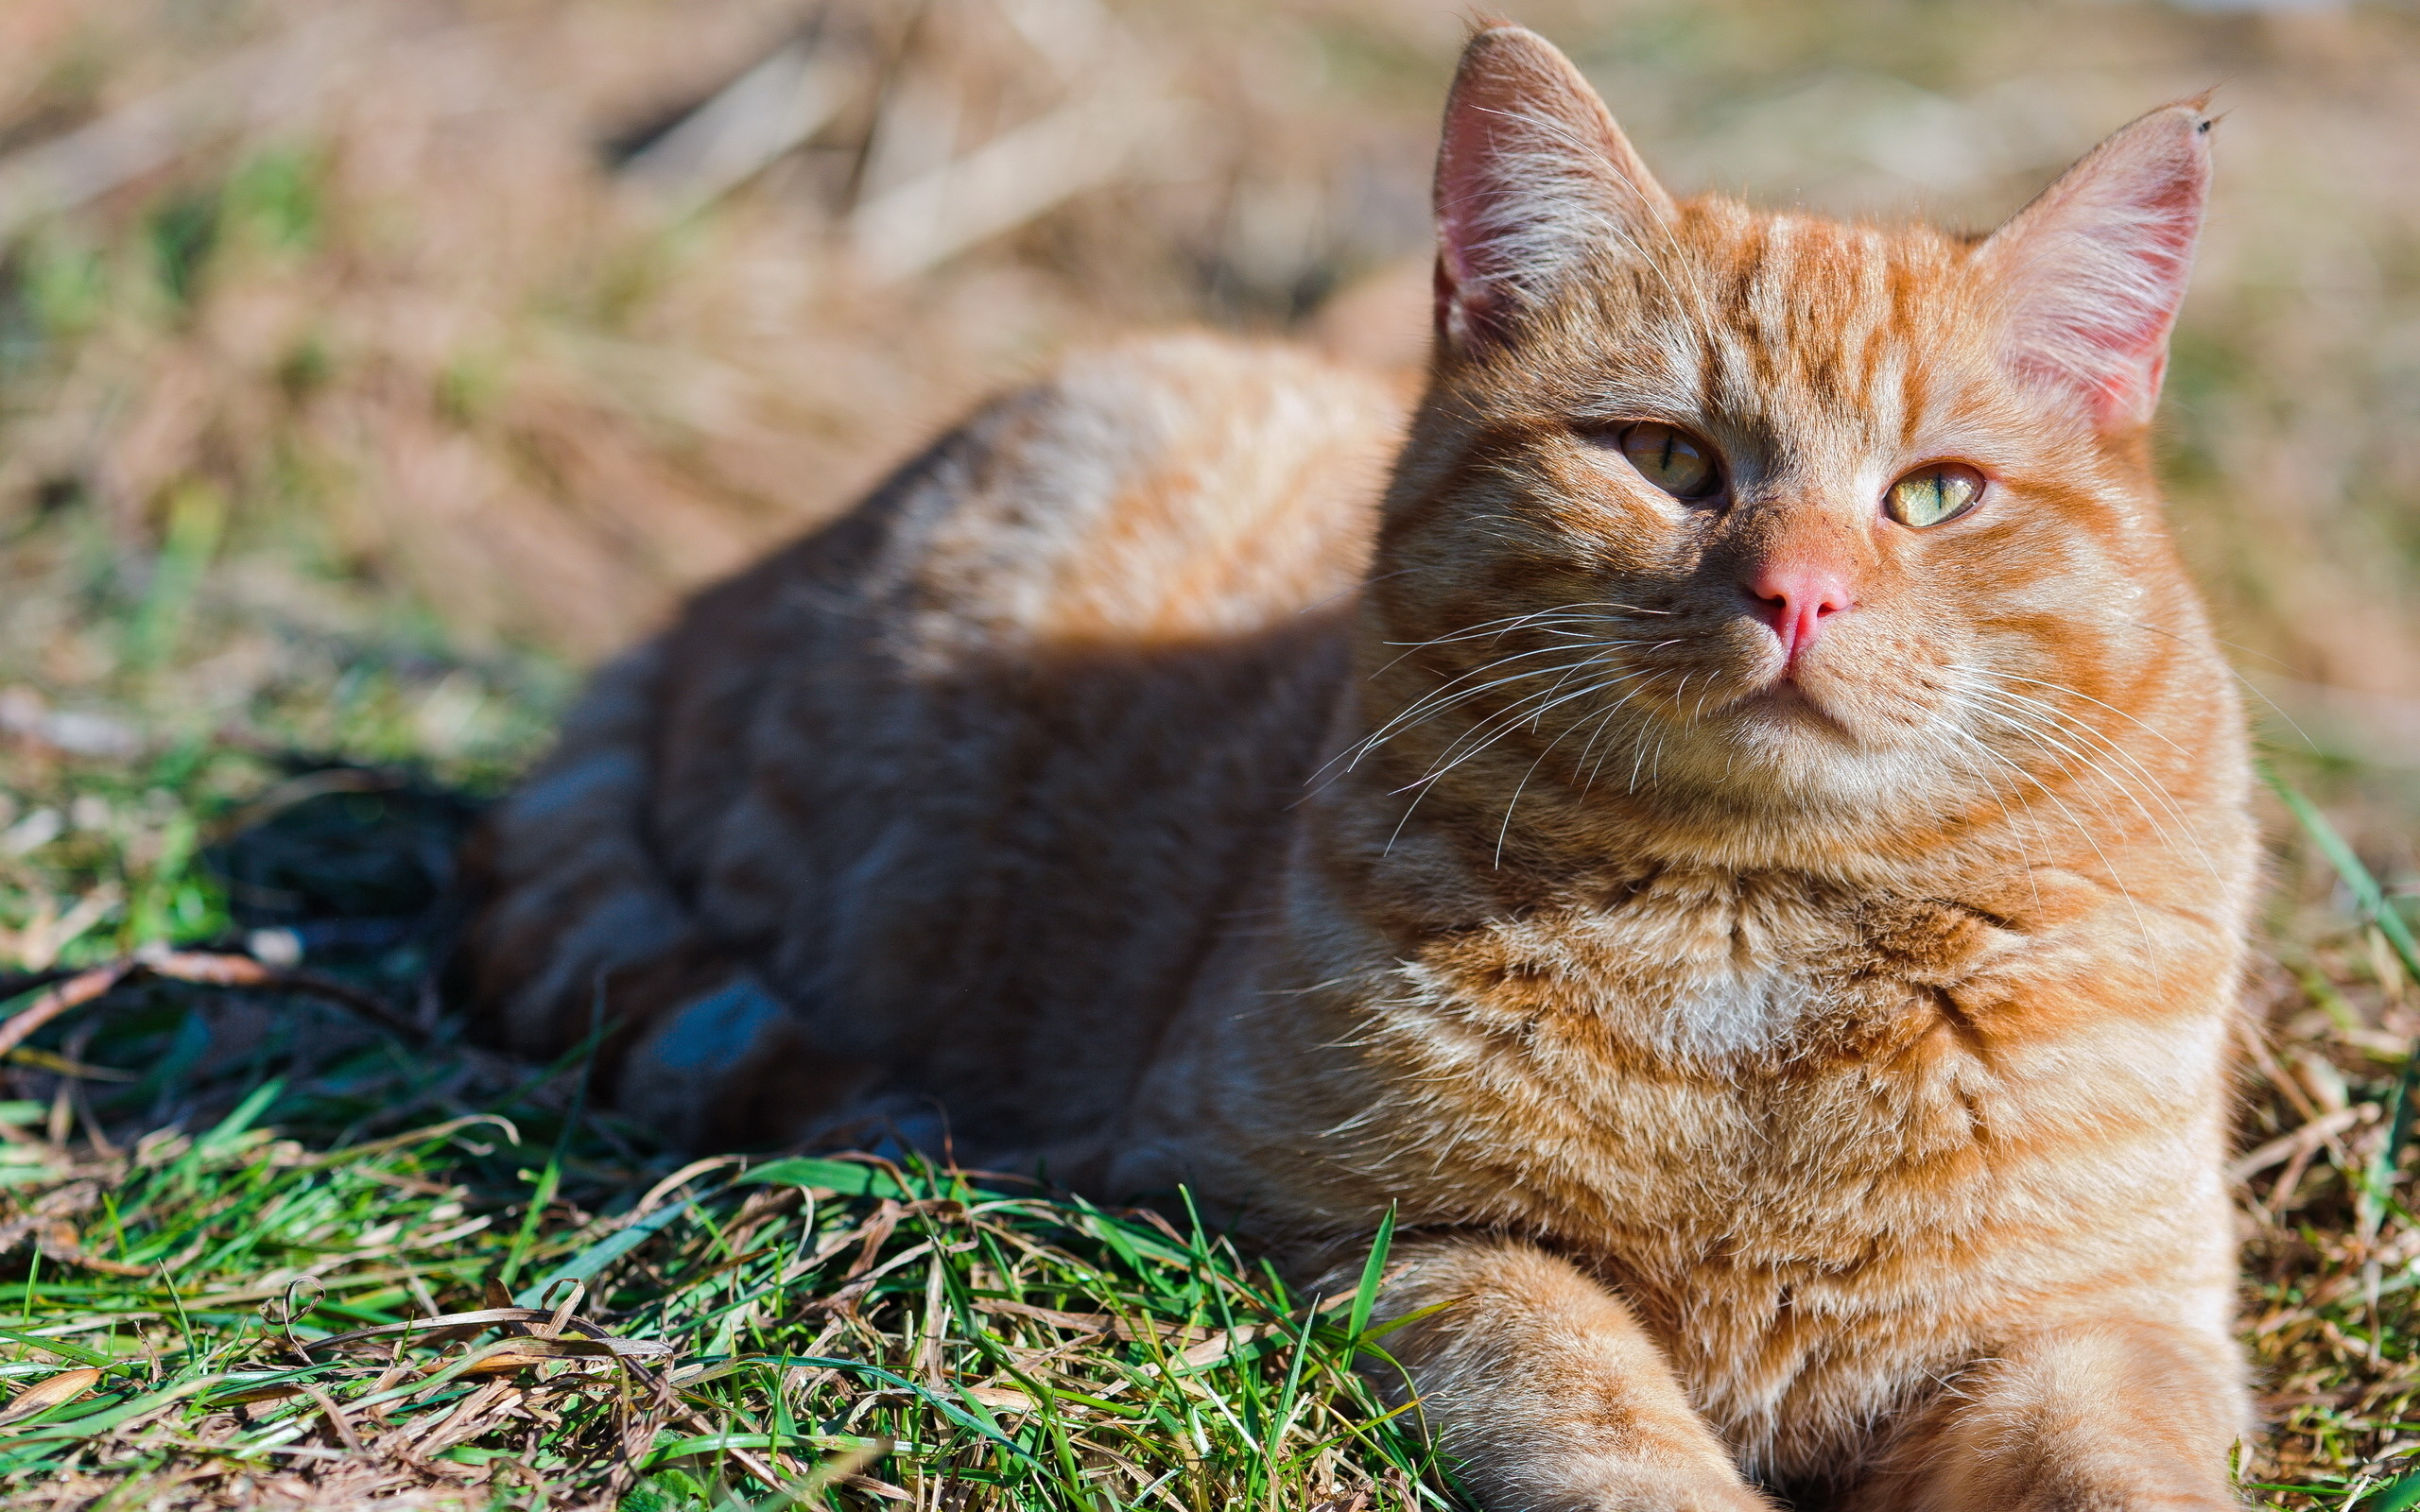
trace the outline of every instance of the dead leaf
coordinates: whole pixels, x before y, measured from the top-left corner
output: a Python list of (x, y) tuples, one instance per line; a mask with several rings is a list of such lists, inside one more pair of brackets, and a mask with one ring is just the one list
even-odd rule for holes
[(87, 1393), (101, 1379), (102, 1371), (93, 1367), (78, 1367), (55, 1374), (30, 1386), (12, 1400), (5, 1409), (0, 1409), (0, 1423), (17, 1422), (49, 1409), (74, 1400)]
[(1024, 1412), (1032, 1410), (1033, 1400), (1028, 1393), (1013, 1388), (982, 1386), (971, 1386), (962, 1388), (968, 1396), (988, 1407), (1013, 1412)]
[(990, 1314), (1034, 1319), (1061, 1329), (1092, 1333), (1103, 1332), (1118, 1326), (1118, 1320), (1104, 1313), (1073, 1313), (998, 1298), (977, 1297), (971, 1304), (977, 1311)]
[(302, 1387), (288, 1383), (255, 1387), (215, 1399), (215, 1405), (223, 1406), (249, 1407), (285, 1400), (302, 1394)]
[(838, 1477), (839, 1483), (887, 1501), (905, 1503), (913, 1503), (918, 1499), (911, 1493), (901, 1487), (869, 1475), (857, 1473)]
[(672, 1353), (671, 1347), (656, 1341), (575, 1337), (556, 1339), (524, 1337), (508, 1340), (479, 1357), (462, 1372), (467, 1375), (502, 1374), (551, 1361), (571, 1359), (643, 1358)]

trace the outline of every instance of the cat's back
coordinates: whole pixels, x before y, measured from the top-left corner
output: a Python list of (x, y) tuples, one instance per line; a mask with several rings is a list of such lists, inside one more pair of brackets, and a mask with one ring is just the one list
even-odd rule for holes
[[(600, 970), (617, 981), (625, 1106), (652, 1103), (647, 1083), (726, 1059), (768, 1024), (814, 1050), (818, 1086), (788, 1086), (699, 1140), (787, 1133), (806, 1104), (947, 1102), (961, 1146), (1029, 1146), (1107, 1114), (1251, 863), (1316, 760), (1387, 462), (1399, 440), (1407, 397), (1387, 381), (1280, 345), (1186, 334), (1083, 352), (976, 414), (838, 522), (699, 598), (667, 633), (601, 682), (558, 754), (490, 826), (491, 901), (470, 936), (477, 995), (505, 1005), (510, 1037), (528, 1050), (561, 1046), (585, 1030)], [(726, 978), (744, 961), (756, 1001), (735, 1005)], [(685, 1006), (719, 1004), (683, 1030)], [(588, 805), (566, 816), (558, 788)]]
[(1221, 665), (1254, 639), (1305, 640), (1305, 619), (1339, 620), (1366, 565), (1383, 471), (1400, 440), (1407, 397), (1381, 378), (1288, 345), (1186, 333), (1078, 352), (1039, 381), (995, 399), (902, 468), (845, 517), (698, 598), (661, 644), (663, 714), (653, 810), (665, 864), (682, 879), (698, 871), (752, 786), (786, 787), (806, 773), (856, 788), (876, 774), (851, 769), (860, 760), (914, 764), (1002, 732), (988, 703), (1013, 690), (1024, 705), (1120, 668), (1173, 693), (1201, 661)]

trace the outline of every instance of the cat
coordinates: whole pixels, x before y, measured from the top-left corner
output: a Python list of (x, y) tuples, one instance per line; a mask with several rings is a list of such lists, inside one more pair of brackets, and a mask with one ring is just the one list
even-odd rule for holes
[(552, 1054), (591, 1035), (619, 1106), (696, 1146), (818, 1138), (867, 1118), (976, 1165), (1022, 1167), (1109, 1198), (1188, 1187), (1299, 1264), (1343, 1263), (1392, 1205), (1401, 1222), (1380, 1302), (1424, 1419), (1491, 1509), (2100, 1509), (2235, 1507), (2226, 1458), (2248, 1421), (2223, 1161), (2238, 986), (2256, 869), (2244, 721), (2197, 597), (2166, 538), (2146, 438), (2210, 177), (2206, 100), (2170, 104), (2122, 129), (1989, 236), (1854, 225), (1665, 193), (1575, 67), (1534, 33), (1491, 24), (1471, 39), (1449, 96), (1438, 165), (1434, 358), (1420, 396), (1280, 345), (1177, 335), (1079, 355), (947, 436), (838, 523), (698, 599), (668, 632), (602, 673), (551, 757), (485, 826), (459, 981), (506, 1042)]

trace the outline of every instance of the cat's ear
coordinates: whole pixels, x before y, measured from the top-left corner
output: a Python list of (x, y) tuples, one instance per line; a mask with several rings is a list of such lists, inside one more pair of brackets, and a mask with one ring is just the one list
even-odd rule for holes
[(2132, 429), (2149, 421), (2155, 405), (2167, 361), (2169, 333), (2185, 291), (2211, 177), (2206, 95), (2156, 110), (2113, 134), (1986, 241), (1976, 253), (2007, 311), (2005, 359), (2027, 377), (2080, 401), (2101, 430)]
[(1595, 91), (1564, 56), (1543, 38), (1523, 28), (1501, 25), (1478, 31), (1466, 46), (1448, 99), (1435, 180), (1439, 248), (1436, 274), (1436, 318), (1440, 338), (1457, 351), (1472, 352), (1503, 339), (1522, 312), (1542, 301), (1563, 272), (1593, 248), (1634, 239), (1649, 223), (1671, 217), (1673, 202), (1645, 169)]

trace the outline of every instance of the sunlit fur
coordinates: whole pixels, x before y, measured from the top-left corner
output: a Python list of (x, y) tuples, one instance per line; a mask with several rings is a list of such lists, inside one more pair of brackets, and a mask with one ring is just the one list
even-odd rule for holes
[[(489, 825), (459, 980), (509, 1041), (551, 1053), (606, 1026), (605, 1074), (622, 1104), (693, 1143), (897, 1137), (1120, 1197), (1186, 1186), (1307, 1274), (1342, 1267), (1391, 1205), (1401, 1222), (1383, 1315), (1444, 1304), (1389, 1336), (1429, 1424), (1495, 1509), (1952, 1509), (2224, 1508), (2227, 1446), (2245, 1424), (2223, 1158), (2230, 1031), (2254, 868), (2240, 712), (2161, 522), (2143, 433), (2208, 164), (2199, 101), (2146, 116), (1988, 240), (1667, 198), (1568, 64), (1534, 36), (1498, 27), (1475, 39), (1446, 122), (1437, 362), (1410, 418), (1385, 387), (1281, 350), (1184, 336), (1089, 355), (977, 417), (839, 524), (699, 600), (679, 627), (605, 677), (553, 759)], [(1775, 561), (1817, 564), (1848, 600), (1790, 662), (1747, 583)], [(1678, 425), (1720, 453), (1726, 490), (1678, 501), (1632, 468), (1616, 438), (1640, 420)], [(1975, 509), (1918, 531), (1881, 511), (1893, 480), (1945, 460), (1987, 478)]]

